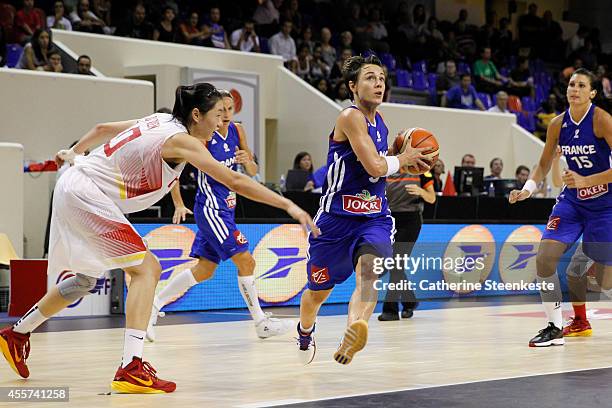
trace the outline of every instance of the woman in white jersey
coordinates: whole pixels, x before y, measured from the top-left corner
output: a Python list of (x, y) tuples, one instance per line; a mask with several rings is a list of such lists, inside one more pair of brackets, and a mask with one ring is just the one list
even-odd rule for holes
[[(61, 282), (51, 290), (14, 325), (0, 330), (0, 349), (14, 371), (24, 378), (30, 376), (26, 361), (30, 351), (29, 334), (46, 320), (93, 289), (97, 279), (108, 269), (121, 268), (132, 277), (126, 304), (126, 325), (123, 358), (111, 384), (112, 391), (128, 393), (167, 393), (175, 390), (176, 383), (159, 379), (151, 364), (142, 361), (144, 339), (155, 290), (162, 267), (123, 214), (144, 210), (169, 192), (187, 162), (244, 196), (285, 210), (307, 229), (318, 231), (307, 214), (290, 201), (274, 193), (245, 176), (232, 171), (214, 159), (203, 144), (219, 126), (223, 107), (221, 95), (211, 84), (202, 83), (177, 89), (173, 115), (157, 114), (138, 120), (99, 124), (82, 137), (72, 149), (59, 151), (55, 159), (60, 164), (66, 161), (75, 162), (55, 186), (49, 255), (49, 273), (56, 274), (64, 270), (74, 270), (74, 276)], [(96, 146), (89, 156), (83, 157), (81, 153)]]

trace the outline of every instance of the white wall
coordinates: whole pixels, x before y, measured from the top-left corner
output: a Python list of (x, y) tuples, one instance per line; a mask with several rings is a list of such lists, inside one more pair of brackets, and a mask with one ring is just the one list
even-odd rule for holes
[[(6, 233), (17, 254), (22, 258), (24, 254), (23, 247), (24, 194), (23, 187), (23, 146), (18, 143), (0, 143), (0, 186), (2, 186), (2, 197), (0, 197), (0, 233)], [(0, 131), (0, 135), (4, 132)]]
[[(277, 92), (276, 68), (282, 65), (282, 58), (275, 56), (253, 53), (244, 53), (236, 51), (158, 42), (66, 31), (62, 30), (53, 30), (54, 39), (60, 41), (77, 54), (86, 54), (92, 57), (92, 64), (107, 76), (122, 77), (127, 75), (128, 67), (151, 65), (171, 65), (194, 68), (242, 71), (248, 71), (260, 74), (261, 98), (261, 112), (264, 118), (275, 118), (277, 106), (276, 98)], [(130, 75), (134, 74), (134, 70), (129, 70)]]
[(446, 169), (452, 171), (454, 167), (460, 165), (462, 156), (467, 153), (473, 154), (476, 158), (477, 167), (485, 167), (485, 175), (488, 174), (489, 161), (495, 157), (501, 157), (504, 162), (503, 177), (513, 178), (516, 165), (511, 129), (516, 120), (514, 115), (421, 106), (393, 104), (383, 104), (380, 109), (390, 132), (389, 139), (390, 144), (401, 129), (415, 127), (420, 127), (431, 131), (436, 137), (440, 145), (440, 159), (445, 163)]
[[(66, 74), (59, 74), (0, 68), (0, 85), (4, 102), (0, 111), (0, 142), (16, 142), (24, 145), (24, 159), (29, 160), (41, 161), (52, 158), (57, 151), (76, 140), (97, 123), (144, 117), (153, 111), (153, 86), (149, 82), (94, 77)], [(23, 176), (25, 222), (23, 228), (27, 243), (24, 251), (25, 257), (34, 258), (42, 257), (45, 229), (48, 215), (50, 190), (53, 188), (55, 173), (36, 173)]]
[(281, 67), (278, 71), (278, 123), (276, 147), (276, 158), (268, 160), (268, 165), (275, 169), (271, 173), (274, 181), (278, 181), (280, 176), (292, 167), (295, 155), (302, 150), (310, 153), (316, 169), (326, 163), (328, 147), (328, 137), (334, 126), (336, 118), (341, 110), (339, 105), (323, 95), (318, 91), (285, 68)]

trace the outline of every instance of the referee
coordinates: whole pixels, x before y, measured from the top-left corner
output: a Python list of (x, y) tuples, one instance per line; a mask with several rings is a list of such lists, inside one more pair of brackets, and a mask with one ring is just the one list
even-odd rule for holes
[[(433, 176), (430, 172), (420, 175), (413, 175), (408, 173), (406, 168), (402, 168), (399, 172), (387, 178), (386, 193), (388, 203), (395, 221), (396, 233), (394, 247), (394, 256), (407, 254), (409, 257), (413, 247), (418, 238), (422, 224), (422, 214), (424, 207), (424, 202), (434, 203), (436, 199)], [(378, 321), (392, 321), (400, 319), (398, 305), (399, 301), (403, 304), (402, 318), (410, 318), (418, 304), (413, 291), (408, 290), (400, 292), (388, 290), (383, 305), (383, 311), (378, 317)], [(391, 269), (389, 282), (401, 282), (405, 277), (404, 270)]]

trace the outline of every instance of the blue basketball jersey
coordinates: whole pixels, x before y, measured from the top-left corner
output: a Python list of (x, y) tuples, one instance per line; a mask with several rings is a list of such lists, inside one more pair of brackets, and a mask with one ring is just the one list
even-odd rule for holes
[[(207, 207), (220, 211), (229, 211), (234, 212), (236, 204), (236, 193), (230, 190), (223, 184), (203, 172), (198, 171), (198, 190), (196, 196), (196, 201)], [(236, 172), (238, 166), (235, 162), (235, 151), (240, 148), (238, 131), (234, 123), (230, 122), (227, 134), (225, 138), (218, 132), (214, 133), (210, 141), (207, 142), (207, 148), (215, 159)]]
[[(571, 117), (569, 109), (565, 112), (559, 138), (559, 143), (561, 150), (567, 161), (569, 169), (583, 176), (587, 176), (606, 171), (611, 168), (612, 164), (611, 150), (605, 139), (596, 137), (594, 132), (593, 121), (596, 106), (592, 104), (585, 115), (577, 124)], [(571, 188), (565, 187), (559, 196), (568, 200), (595, 208), (612, 207), (612, 182), (586, 188)]]
[[(348, 140), (344, 142), (337, 142), (333, 140), (333, 129), (329, 139), (329, 148), (327, 160), (328, 169), (326, 179), (323, 186), (323, 194), (320, 200), (320, 211), (341, 216), (374, 218), (388, 213), (388, 207), (385, 193), (386, 177), (371, 177), (357, 158)], [(369, 135), (373, 142), (379, 155), (386, 156), (388, 148), (387, 140), (388, 130), (380, 114), (377, 112), (373, 124), (364, 115)], [(358, 109), (355, 105), (347, 109)]]

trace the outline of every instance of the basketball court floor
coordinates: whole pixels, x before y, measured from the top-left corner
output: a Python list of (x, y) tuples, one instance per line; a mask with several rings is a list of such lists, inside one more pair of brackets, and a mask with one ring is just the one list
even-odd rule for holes
[[(529, 348), (526, 342), (544, 326), (542, 307), (533, 297), (527, 304), (505, 303), (423, 304), (412, 319), (393, 322), (380, 322), (371, 318), (369, 343), (349, 366), (338, 365), (332, 357), (344, 330), (346, 305), (326, 307), (318, 321), (316, 336), (317, 352), (313, 362), (305, 367), (299, 358), (294, 333), (278, 338), (258, 340), (246, 311), (211, 312), (174, 314), (160, 319), (157, 343), (145, 345), (145, 359), (153, 363), (160, 377), (177, 381), (177, 392), (165, 395), (108, 395), (108, 385), (119, 363), (123, 341), (122, 318), (53, 319), (32, 335), (29, 363), (31, 378), (20, 380), (4, 362), (0, 366), (0, 387), (70, 387), (70, 403), (48, 403), (44, 406), (105, 407), (256, 407), (290, 405), (298, 407), (518, 407), (554, 407), (575, 405), (583, 408), (609, 406), (611, 398), (612, 368), (612, 303), (592, 303), (589, 312), (594, 331), (591, 338), (566, 338), (566, 346), (540, 349)], [(281, 317), (295, 317), (297, 309), (276, 310)], [(38, 403), (21, 402), (2, 406), (39, 407)]]

